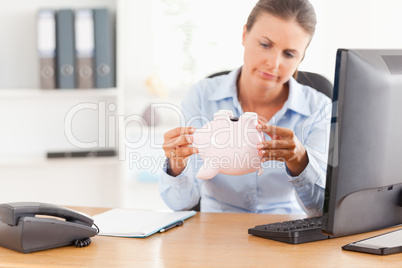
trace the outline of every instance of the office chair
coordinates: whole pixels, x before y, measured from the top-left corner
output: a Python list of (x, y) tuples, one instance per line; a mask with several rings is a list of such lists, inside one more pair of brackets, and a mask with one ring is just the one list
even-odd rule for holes
[[(301, 84), (309, 86), (324, 94), (330, 98), (332, 99), (333, 90), (333, 86), (331, 82), (327, 79), (321, 75), (315, 73), (303, 71), (298, 71), (296, 79), (297, 82)], [(224, 71), (216, 73), (215, 73), (208, 76), (207, 78), (211, 78), (222, 75), (226, 75), (231, 72), (229, 71)], [(200, 211), (200, 202), (198, 202), (199, 203), (190, 210)]]
[(326, 78), (319, 74), (310, 72), (302, 71), (298, 71), (297, 78), (296, 76), (296, 81), (301, 84), (309, 86), (324, 94), (330, 98), (331, 100), (332, 98), (333, 90), (333, 86), (331, 82)]

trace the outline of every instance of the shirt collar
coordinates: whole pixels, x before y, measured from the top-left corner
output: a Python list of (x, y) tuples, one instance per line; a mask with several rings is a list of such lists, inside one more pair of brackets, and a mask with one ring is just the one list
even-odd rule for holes
[(233, 98), (237, 100), (237, 81), (239, 74), (241, 70), (241, 66), (240, 68), (234, 70), (230, 72), (227, 76), (227, 77), (222, 83), (209, 98), (209, 100), (215, 101), (220, 100), (227, 98)]
[(311, 115), (312, 113), (309, 105), (307, 105), (309, 102), (305, 93), (305, 91), (303, 87), (305, 87), (304, 85), (300, 84), (292, 77), (291, 77), (289, 81), (289, 95), (287, 100), (284, 105), (286, 108), (294, 111), (300, 114), (307, 116)]
[[(292, 76), (289, 81), (289, 96), (282, 109), (283, 113), (288, 109), (292, 110), (300, 114), (308, 116), (312, 113), (308, 104), (307, 106), (308, 101), (303, 89), (303, 85), (298, 83)], [(209, 100), (214, 101), (222, 100), (228, 98), (233, 98), (233, 103), (235, 107), (239, 107), (239, 102), (237, 96), (237, 80), (242, 67), (236, 69), (229, 73), (227, 77), (217, 89), (209, 98)]]

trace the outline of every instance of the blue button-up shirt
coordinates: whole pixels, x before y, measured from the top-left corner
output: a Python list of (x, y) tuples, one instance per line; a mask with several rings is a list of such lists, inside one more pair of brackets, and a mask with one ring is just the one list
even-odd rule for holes
[[(309, 160), (308, 165), (300, 175), (295, 177), (291, 176), (284, 162), (274, 161), (263, 162), (263, 174), (258, 176), (256, 172), (238, 176), (219, 174), (210, 180), (202, 180), (194, 177), (203, 163), (199, 155), (192, 155), (188, 160), (187, 165), (183, 172), (175, 178), (166, 173), (168, 160), (165, 164), (159, 184), (161, 197), (172, 210), (184, 210), (192, 208), (201, 199), (201, 211), (210, 212), (240, 212), (286, 214), (307, 214), (312, 216), (321, 215), (323, 205), (331, 111), (331, 102), (329, 98), (314, 89), (297, 83), (292, 77), (289, 81), (289, 96), (282, 108), (271, 118), (268, 124), (291, 129), (306, 148)], [(219, 110), (233, 110), (233, 115), (239, 117), (244, 113), (237, 97), (237, 87), (236, 83), (241, 67), (227, 75), (201, 80), (190, 90), (182, 103), (182, 110), (186, 120), (186, 126), (201, 127), (209, 120), (213, 120), (213, 114)]]

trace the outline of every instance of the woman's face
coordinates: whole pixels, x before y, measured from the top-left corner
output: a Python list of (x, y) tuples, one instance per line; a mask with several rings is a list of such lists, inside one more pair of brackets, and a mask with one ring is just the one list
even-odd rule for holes
[(293, 20), (287, 21), (274, 16), (268, 13), (260, 13), (250, 31), (244, 25), (242, 42), (244, 47), (244, 65), (242, 71), (242, 75), (247, 75), (247, 81), (251, 81), (254, 86), (265, 88), (282, 88), (283, 84), (286, 83), (296, 70), (303, 58), (306, 49), (310, 40), (310, 35)]

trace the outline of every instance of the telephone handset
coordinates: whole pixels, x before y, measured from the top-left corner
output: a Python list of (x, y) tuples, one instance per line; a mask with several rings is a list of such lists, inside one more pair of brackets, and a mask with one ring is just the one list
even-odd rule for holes
[(79, 247), (88, 246), (91, 240), (88, 238), (95, 235), (99, 232), (98, 228), (91, 227), (94, 225), (93, 219), (82, 213), (63, 207), (46, 203), (32, 202), (16, 202), (10, 203), (0, 204), (0, 246), (21, 252), (26, 253), (42, 250), (74, 244)]

